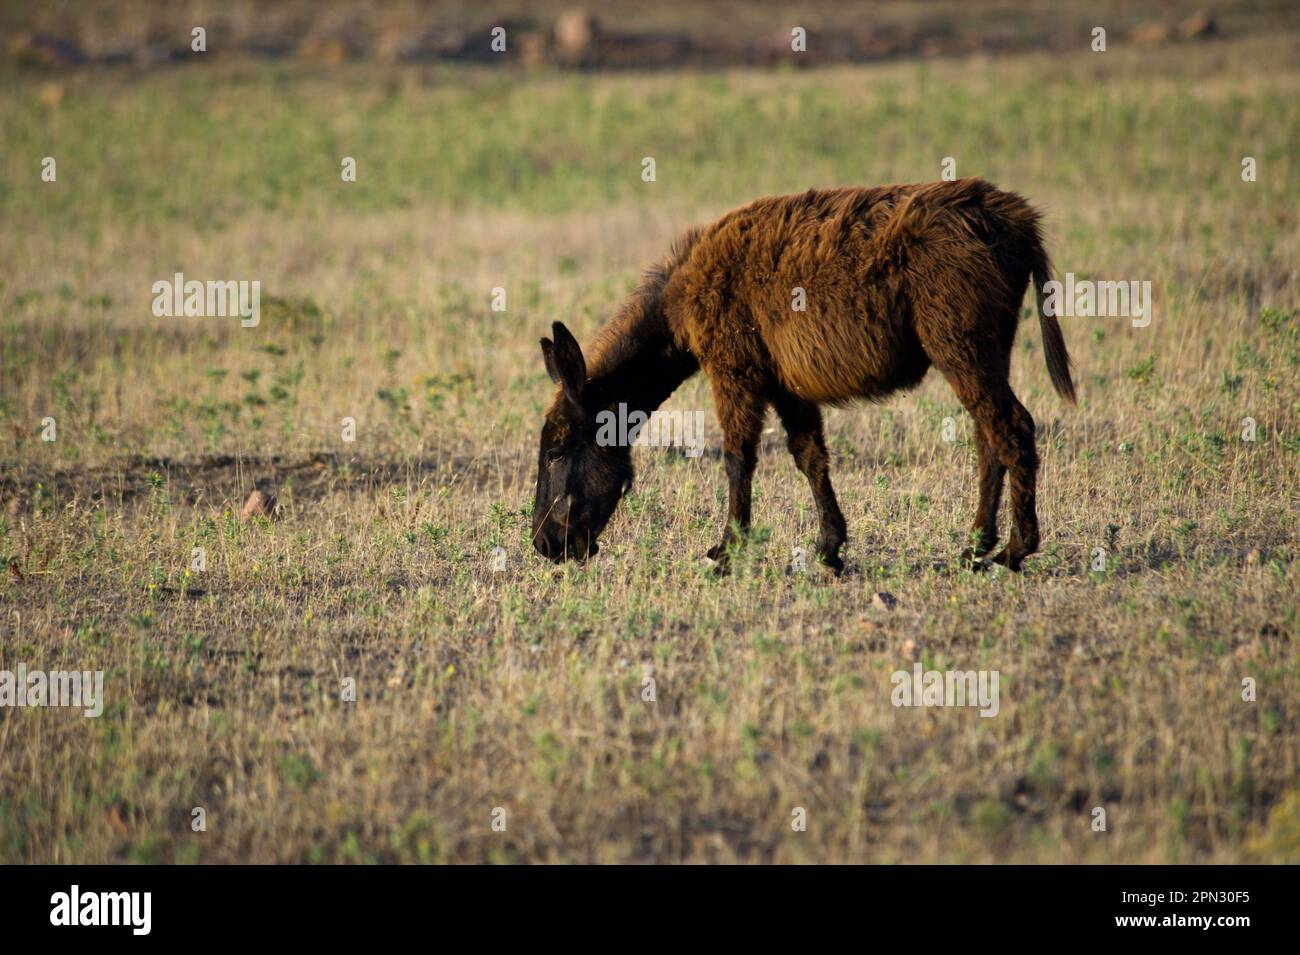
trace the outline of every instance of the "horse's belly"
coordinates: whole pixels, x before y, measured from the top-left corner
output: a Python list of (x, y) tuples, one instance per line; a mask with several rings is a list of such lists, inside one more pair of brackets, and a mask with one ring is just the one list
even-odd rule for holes
[(779, 380), (786, 389), (803, 400), (820, 403), (844, 402), (859, 398), (880, 399), (897, 389), (914, 387), (925, 376), (929, 362), (911, 330), (882, 323), (873, 327), (864, 323), (832, 323), (822, 322), (790, 323), (771, 331), (769, 346)]

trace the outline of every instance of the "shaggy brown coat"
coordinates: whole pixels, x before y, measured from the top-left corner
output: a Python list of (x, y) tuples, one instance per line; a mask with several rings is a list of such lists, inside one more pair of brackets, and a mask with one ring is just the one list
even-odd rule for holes
[[(994, 559), (1014, 569), (1039, 545), (1035, 492), (1037, 464), (1033, 420), (1008, 386), (1009, 365), (1021, 299), (1033, 279), (1049, 377), (1060, 395), (1074, 401), (1068, 356), (1058, 323), (1044, 311), (1042, 287), (1051, 275), (1036, 213), (1025, 200), (975, 177), (953, 182), (826, 190), (759, 199), (683, 236), (595, 337), (585, 358), (562, 323), (555, 323), (555, 341), (542, 340), (547, 367), (561, 388), (544, 424), (533, 540), (550, 555), (577, 536), (589, 552), (610, 514), (584, 513), (584, 491), (599, 483), (601, 469), (621, 472), (624, 489), (632, 471), (618, 454), (569, 461), (562, 489), (546, 475), (547, 461), (583, 439), (595, 412), (625, 401), (630, 409), (652, 412), (684, 380), (701, 367), (711, 380), (730, 488), (728, 519), (722, 541), (708, 553), (722, 564), (734, 539), (750, 522), (751, 483), (765, 410), (773, 405), (787, 430), (789, 450), (812, 486), (821, 519), (820, 557), (837, 570), (846, 527), (831, 485), (819, 405), (878, 399), (918, 384), (932, 365), (943, 374), (975, 422), (980, 495), (971, 558), (991, 552), (998, 540), (996, 520), (1004, 474), (1010, 471), (1013, 529), (1007, 546)], [(800, 288), (806, 307), (796, 308)]]

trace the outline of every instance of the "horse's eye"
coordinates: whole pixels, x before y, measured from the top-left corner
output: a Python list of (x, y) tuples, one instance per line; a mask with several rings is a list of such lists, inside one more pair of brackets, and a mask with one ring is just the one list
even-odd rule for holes
[(546, 459), (548, 463), (554, 463), (562, 459), (564, 455), (562, 449), (558, 448), (552, 448), (546, 452)]

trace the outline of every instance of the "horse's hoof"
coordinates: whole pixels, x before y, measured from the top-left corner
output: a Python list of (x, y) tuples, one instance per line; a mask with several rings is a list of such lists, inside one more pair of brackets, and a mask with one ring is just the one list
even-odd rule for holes
[(1020, 572), (1023, 560), (1025, 555), (1018, 555), (1012, 554), (1008, 548), (1005, 548), (992, 559), (992, 563), (1004, 566), (1009, 570), (1013, 572)]

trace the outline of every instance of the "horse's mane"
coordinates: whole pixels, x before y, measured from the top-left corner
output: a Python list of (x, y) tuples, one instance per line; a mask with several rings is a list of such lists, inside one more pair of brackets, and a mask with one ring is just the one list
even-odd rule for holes
[(677, 238), (664, 259), (645, 270), (640, 283), (608, 321), (598, 330), (585, 351), (588, 379), (597, 378), (619, 367), (650, 339), (667, 335), (667, 320), (662, 307), (664, 291), (673, 272), (689, 255), (702, 232), (701, 228), (692, 228)]

